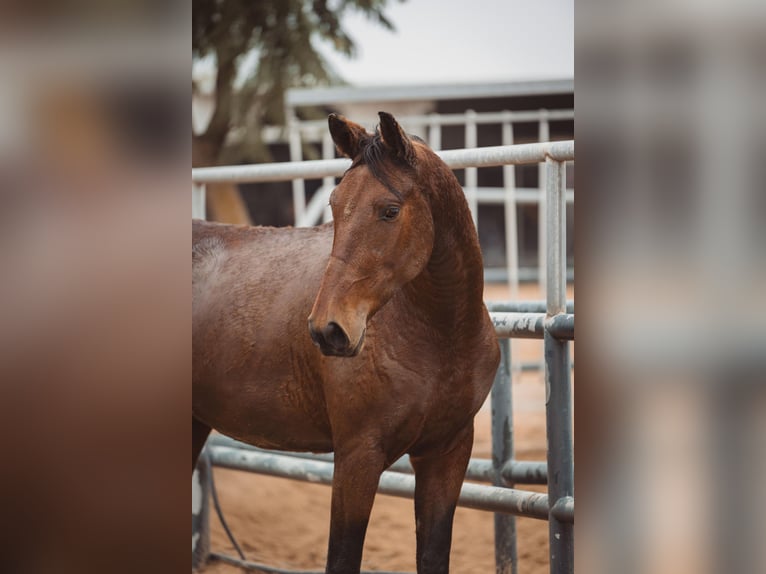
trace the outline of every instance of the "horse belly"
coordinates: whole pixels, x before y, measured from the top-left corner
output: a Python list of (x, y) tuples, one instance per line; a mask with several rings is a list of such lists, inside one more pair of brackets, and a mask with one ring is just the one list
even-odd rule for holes
[[(231, 315), (217, 319), (218, 328), (210, 329), (216, 336), (205, 337), (208, 341), (206, 361), (197, 360), (194, 366), (193, 395), (194, 414), (202, 421), (225, 434), (257, 446), (290, 450), (331, 450), (331, 436), (319, 374), (313, 368), (308, 354), (314, 350), (302, 321), (284, 321), (279, 326), (275, 315), (265, 314), (260, 321), (251, 323), (248, 328), (233, 329), (236, 318)], [(200, 343), (205, 330), (200, 326), (196, 334)]]
[[(320, 381), (311, 365), (309, 355), (316, 352), (310, 339), (306, 322), (321, 274), (321, 260), (325, 248), (310, 250), (307, 245), (302, 254), (289, 253), (280, 260), (263, 244), (260, 251), (247, 257), (239, 253), (232, 254), (199, 283), (193, 309), (193, 413), (199, 419), (220, 432), (256, 446), (289, 450), (331, 451), (332, 443)], [(259, 272), (245, 277), (241, 275), (254, 261), (258, 262)], [(314, 256), (311, 262), (303, 260), (310, 255)]]
[(246, 443), (265, 448), (285, 450), (328, 452), (332, 450), (332, 442), (328, 424), (322, 423), (326, 417), (323, 413), (324, 407), (320, 404), (313, 404), (310, 398), (295, 389), (300, 383), (289, 378), (272, 377), (255, 380), (230, 380), (210, 385), (199, 383), (194, 387), (193, 410), (195, 416), (216, 430)]

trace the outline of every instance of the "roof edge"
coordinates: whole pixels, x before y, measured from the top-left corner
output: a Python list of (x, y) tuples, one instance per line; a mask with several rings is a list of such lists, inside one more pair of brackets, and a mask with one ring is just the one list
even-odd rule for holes
[(293, 88), (286, 91), (285, 100), (287, 106), (302, 106), (345, 103), (380, 102), (384, 101), (440, 100), (558, 94), (572, 93), (574, 89), (574, 78), (564, 79), (534, 80), (494, 83), (434, 84), (417, 85), (339, 86), (316, 88)]

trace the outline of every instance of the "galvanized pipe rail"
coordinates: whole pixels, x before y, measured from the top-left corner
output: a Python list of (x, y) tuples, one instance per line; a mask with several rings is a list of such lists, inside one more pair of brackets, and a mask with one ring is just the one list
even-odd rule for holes
[[(547, 463), (543, 461), (523, 461), (508, 459), (501, 469), (502, 479), (509, 483), (526, 484), (547, 484)], [(266, 455), (278, 455), (325, 462), (334, 462), (334, 457), (333, 453), (320, 454), (301, 452), (293, 452), (262, 449), (219, 434), (215, 434), (210, 436), (206, 444), (210, 447), (224, 447), (245, 450), (262, 453)], [(492, 483), (495, 473), (492, 459), (471, 458), (465, 477), (468, 480)], [(409, 455), (404, 455), (390, 466), (387, 470), (398, 473), (413, 474), (414, 470), (409, 460)]]
[[(547, 302), (543, 300), (541, 301), (489, 301), (485, 303), (487, 308), (490, 313), (496, 312), (501, 313), (546, 313)], [(567, 301), (566, 308), (566, 314), (574, 314), (574, 301)]]
[(561, 313), (554, 316), (550, 316), (544, 313), (498, 313), (490, 313), (496, 335), (501, 338), (543, 339), (547, 332), (559, 340), (574, 340), (574, 314)]
[[(317, 179), (342, 176), (351, 164), (351, 159), (333, 159), (217, 167), (192, 168), (192, 182), (199, 184), (222, 182), (230, 183), (288, 181), (298, 178), (309, 179)], [(544, 162), (549, 159), (559, 162), (574, 159), (574, 140), (487, 147), (482, 148), (438, 151), (434, 152), (441, 157), (450, 168), (457, 169), (468, 167), (487, 167), (511, 164), (528, 164)]]
[[(546, 403), (546, 423), (548, 474), (548, 493), (552, 508), (564, 507), (574, 497), (572, 392), (569, 363), (569, 343), (557, 337), (551, 329), (546, 329), (544, 336)], [(546, 161), (546, 308), (548, 320), (554, 321), (566, 312), (566, 227), (565, 164), (548, 157)], [(574, 550), (573, 523), (562, 520), (559, 513), (550, 512), (549, 520), (550, 572), (557, 574), (572, 574), (574, 570)]]
[[(214, 446), (209, 448), (212, 464), (220, 467), (328, 485), (332, 484), (334, 466), (331, 462), (318, 460), (302, 459), (296, 457), (221, 446)], [(460, 493), (459, 506), (494, 512), (501, 512), (546, 520), (550, 512), (547, 495), (511, 489), (464, 483)], [(407, 474), (386, 471), (381, 474), (378, 493), (407, 498), (414, 498), (415, 477)], [(561, 510), (566, 515), (567, 509)]]

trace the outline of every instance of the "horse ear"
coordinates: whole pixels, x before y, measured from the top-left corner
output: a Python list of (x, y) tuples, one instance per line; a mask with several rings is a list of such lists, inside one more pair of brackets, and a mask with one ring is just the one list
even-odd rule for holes
[(334, 143), (341, 154), (353, 160), (358, 154), (361, 148), (362, 143), (369, 135), (367, 131), (361, 126), (348, 120), (341, 115), (333, 113), (328, 116), (328, 123), (330, 132)]
[(380, 131), (383, 141), (396, 158), (411, 166), (415, 166), (415, 153), (414, 148), (410, 139), (402, 129), (392, 115), (386, 112), (379, 111), (380, 125)]

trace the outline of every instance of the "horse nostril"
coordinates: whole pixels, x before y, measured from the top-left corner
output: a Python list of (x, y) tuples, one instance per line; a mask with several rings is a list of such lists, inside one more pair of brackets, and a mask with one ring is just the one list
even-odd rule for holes
[(321, 343), (321, 333), (320, 333), (313, 328), (313, 326), (309, 326), (309, 330), (310, 336), (313, 342), (318, 345)]
[(326, 343), (330, 346), (339, 351), (344, 350), (349, 346), (349, 339), (341, 327), (336, 322), (331, 322), (323, 329), (322, 334)]
[(324, 328), (317, 328), (310, 319), (308, 326), (310, 335), (312, 340), (320, 349), (324, 355), (333, 356), (348, 356), (350, 342), (345, 332), (337, 323), (333, 322), (328, 323)]

